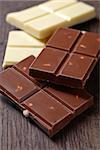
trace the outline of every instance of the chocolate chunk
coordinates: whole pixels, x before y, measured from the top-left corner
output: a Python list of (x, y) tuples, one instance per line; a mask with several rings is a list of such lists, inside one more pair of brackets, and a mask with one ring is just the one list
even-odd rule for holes
[(79, 30), (60, 28), (53, 35), (49, 40), (46, 45), (46, 47), (35, 60), (30, 67), (30, 72), (29, 72), (31, 76), (38, 78), (42, 80), (49, 81), (53, 83), (71, 87), (83, 89), (86, 83), (86, 82), (90, 75), (96, 63), (99, 59), (100, 47), (100, 37), (99, 35), (95, 33), (79, 31)]

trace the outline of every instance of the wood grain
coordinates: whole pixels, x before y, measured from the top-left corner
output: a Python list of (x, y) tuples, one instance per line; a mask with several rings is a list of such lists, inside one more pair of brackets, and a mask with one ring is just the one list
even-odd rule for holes
[[(99, 150), (100, 148), (100, 144), (99, 138), (100, 140), (99, 127), (99, 82), (98, 84), (99, 78), (99, 63), (98, 63), (93, 72), (87, 84), (87, 88), (94, 96), (94, 107), (91, 108), (75, 119), (59, 133), (54, 137), (51, 139), (46, 135), (32, 122), (31, 122), (25, 118), (23, 116), (20, 111), (18, 111), (10, 102), (9, 104), (9, 99), (1, 95), (0, 96), (0, 150)], [(27, 7), (37, 4), (39, 1), (6, 1), (0, 1), (0, 64), (1, 66), (4, 54), (7, 41), (8, 32), (13, 29), (16, 29), (5, 22), (5, 17), (8, 12), (20, 10)], [(96, 7), (98, 19), (94, 19), (90, 21), (80, 25), (74, 26), (73, 28), (90, 31), (96, 32), (100, 32), (99, 20), (100, 16), (99, 14), (100, 10), (100, 2), (95, 0), (87, 2)]]

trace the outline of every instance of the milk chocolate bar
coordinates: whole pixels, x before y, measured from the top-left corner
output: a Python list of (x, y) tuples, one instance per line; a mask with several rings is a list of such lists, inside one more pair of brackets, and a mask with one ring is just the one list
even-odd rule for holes
[(49, 40), (46, 45), (46, 46), (40, 54), (35, 60), (30, 67), (30, 75), (37, 78), (55, 83), (55, 84), (59, 84), (76, 88), (84, 88), (85, 84), (91, 73), (95, 65), (99, 58), (100, 48), (100, 35), (95, 33), (82, 31), (77, 30), (68, 28), (59, 28), (53, 35)]
[(52, 136), (62, 129), (64, 127), (74, 118), (90, 107), (93, 103), (93, 98), (89, 93), (84, 90), (74, 90), (69, 88), (64, 89), (57, 86), (50, 85), (45, 84), (41, 82), (37, 81), (29, 76), (29, 67), (35, 57), (31, 56), (13, 66), (12, 67), (5, 70), (0, 73), (0, 92), (10, 98), (10, 101), (20, 108), (23, 113), (25, 117), (28, 117), (35, 121), (39, 127), (40, 126), (49, 136)]
[(39, 39), (44, 39), (50, 36), (54, 32), (57, 27), (64, 27), (64, 26), (68, 27), (84, 22), (93, 18), (97, 16), (96, 15), (95, 8), (94, 7), (83, 2), (77, 2), (77, 0), (50, 0), (50, 1), (43, 3), (34, 7), (32, 7), (16, 12), (8, 13), (7, 18), (6, 16), (6, 21), (12, 25), (16, 26), (17, 27), (34, 36)]
[(18, 30), (16, 31), (10, 31), (8, 36), (8, 40), (5, 52), (5, 54), (2, 67), (5, 68), (19, 62), (20, 61), (31, 55), (35, 56), (36, 57), (38, 56), (44, 47), (45, 46), (45, 42), (43, 39), (42, 41), (37, 39), (32, 36), (31, 36), (26, 33), (22, 31), (18, 31)]

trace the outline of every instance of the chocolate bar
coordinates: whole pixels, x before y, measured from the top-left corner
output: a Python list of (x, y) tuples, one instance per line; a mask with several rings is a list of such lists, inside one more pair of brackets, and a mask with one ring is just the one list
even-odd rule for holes
[(39, 39), (44, 39), (48, 37), (50, 37), (57, 27), (64, 27), (64, 26), (68, 27), (84, 22), (96, 17), (96, 12), (94, 7), (83, 2), (77, 2), (77, 0), (50, 0), (50, 1), (42, 3), (42, 4), (22, 10), (18, 12), (14, 12), (10, 13), (7, 14), (6, 21), (12, 25), (13, 25), (19, 28), (32, 35)]
[(84, 88), (85, 84), (91, 73), (95, 65), (99, 58), (100, 48), (100, 38), (99, 34), (94, 33), (90, 32), (81, 31), (73, 29), (63, 28), (59, 28), (53, 35), (49, 40), (46, 45), (46, 46), (40, 54), (35, 60), (30, 67), (30, 75), (37, 78), (44, 80), (49, 81), (56, 84), (59, 84), (76, 88)]
[(45, 41), (41, 40), (43, 41), (41, 41), (37, 39), (32, 36), (31, 36), (26, 33), (22, 31), (18, 31), (19, 30), (15, 31), (10, 31), (9, 33), (8, 40), (5, 52), (5, 54), (2, 67), (5, 68), (19, 62), (20, 61), (31, 55), (35, 56), (36, 57), (38, 56), (44, 47), (45, 45)]
[(57, 86), (42, 83), (42, 82), (37, 81), (28, 75), (29, 73), (29, 67), (32, 62), (33, 62), (34, 58), (32, 55), (24, 60), (13, 66), (12, 67), (5, 70), (0, 73), (0, 92), (5, 95), (9, 97), (11, 102), (15, 104), (22, 112), (23, 110), (23, 115), (30, 118), (40, 126), (49, 136), (53, 136), (55, 134), (68, 124), (71, 120), (91, 106), (93, 103), (93, 98), (89, 93), (84, 90), (76, 90), (68, 88), (64, 89)]

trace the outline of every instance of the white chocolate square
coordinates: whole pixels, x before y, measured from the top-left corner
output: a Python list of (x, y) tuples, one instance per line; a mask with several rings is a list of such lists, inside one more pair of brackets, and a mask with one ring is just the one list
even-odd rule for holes
[(70, 26), (81, 23), (82, 22), (86, 21), (95, 17), (96, 16), (95, 9), (95, 8), (82, 2), (80, 2), (75, 4), (71, 6), (70, 5), (67, 9), (65, 8), (64, 8), (56, 12), (55, 14), (60, 17), (63, 18), (68, 21), (69, 19), (69, 26)]

